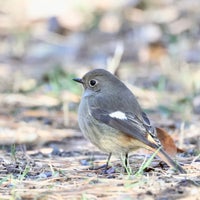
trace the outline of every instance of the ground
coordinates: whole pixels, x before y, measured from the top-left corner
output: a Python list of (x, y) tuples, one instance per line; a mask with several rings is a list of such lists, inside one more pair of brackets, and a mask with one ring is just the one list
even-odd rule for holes
[[(39, 107), (24, 107), (20, 106), (20, 97), (17, 104), (12, 104), (6, 108), (6, 113), (2, 113), (1, 120), (1, 141), (8, 145), (1, 145), (1, 163), (0, 167), (1, 179), (1, 199), (199, 199), (200, 169), (199, 155), (195, 151), (197, 148), (195, 141), (195, 131), (197, 131), (198, 127), (184, 129), (184, 148), (186, 152), (181, 154), (177, 155), (177, 159), (183, 166), (188, 174), (179, 174), (168, 168), (168, 166), (161, 162), (159, 158), (155, 158), (149, 166), (145, 170), (139, 171), (143, 163), (149, 160), (150, 153), (143, 150), (133, 153), (130, 157), (130, 167), (131, 171), (128, 174), (124, 172), (123, 163), (120, 157), (112, 157), (110, 164), (111, 169), (107, 174), (103, 173), (102, 169), (94, 170), (90, 168), (100, 166), (106, 163), (107, 155), (100, 151), (84, 138), (77, 125), (77, 114), (73, 111), (69, 112), (70, 123), (72, 127), (64, 126), (63, 113), (60, 106), (45, 108), (40, 105)], [(173, 138), (177, 138), (180, 132), (171, 128)], [(27, 101), (31, 104), (36, 104), (38, 101)], [(45, 98), (44, 102), (48, 102)], [(170, 127), (174, 124), (168, 125)]]
[[(200, 78), (200, 31), (199, 18), (200, 0), (164, 0), (160, 1), (150, 0), (129, 1), (101, 0), (90, 1), (86, 0), (54, 0), (50, 1), (44, 0), (37, 1), (33, 0), (9, 0), (0, 2), (0, 173), (0, 199), (18, 200), (23, 199), (101, 199), (106, 200), (113, 199), (153, 199), (160, 200), (183, 199), (200, 199)], [(123, 160), (120, 156), (112, 156), (109, 169), (106, 174), (100, 169), (93, 169), (106, 163), (108, 155), (100, 151), (84, 138), (78, 126), (77, 117), (77, 111), (82, 92), (82, 87), (71, 80), (76, 77), (82, 77), (85, 73), (94, 68), (103, 68), (115, 74), (130, 88), (154, 125), (162, 128), (168, 132), (176, 144), (184, 152), (176, 154), (176, 159), (188, 173), (178, 174), (150, 152), (140, 149), (130, 155), (128, 173), (124, 171)]]

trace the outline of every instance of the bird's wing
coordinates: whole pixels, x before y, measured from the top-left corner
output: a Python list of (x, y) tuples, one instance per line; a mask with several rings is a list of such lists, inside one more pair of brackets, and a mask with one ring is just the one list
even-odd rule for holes
[(145, 112), (142, 112), (142, 120), (139, 121), (142, 123), (146, 130), (151, 136), (159, 146), (163, 146), (162, 145), (158, 137), (157, 136), (157, 131), (154, 126), (153, 127)]
[[(153, 127), (151, 126), (146, 114), (142, 114), (145, 116), (143, 116), (144, 120), (139, 119), (137, 116), (129, 112), (123, 113), (125, 112), (119, 111), (115, 111), (111, 113), (109, 113), (109, 112), (99, 108), (91, 107), (91, 114), (96, 120), (106, 124), (107, 125), (124, 133), (125, 133), (130, 136), (151, 147), (155, 149), (156, 148), (160, 145), (157, 141), (153, 142), (149, 140), (148, 139), (148, 135), (149, 133), (154, 140), (154, 134)], [(155, 137), (156, 139), (156, 134)]]

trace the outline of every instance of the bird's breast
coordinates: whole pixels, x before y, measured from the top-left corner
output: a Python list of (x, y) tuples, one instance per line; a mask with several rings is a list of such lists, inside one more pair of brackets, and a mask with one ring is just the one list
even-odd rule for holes
[(138, 148), (133, 138), (103, 123), (98, 121), (92, 117), (89, 107), (87, 99), (85, 99), (80, 103), (79, 107), (78, 116), (79, 114), (78, 120), (80, 128), (83, 134), (87, 139), (101, 150), (108, 153), (112, 153), (117, 154), (121, 153), (123, 154), (136, 149)]

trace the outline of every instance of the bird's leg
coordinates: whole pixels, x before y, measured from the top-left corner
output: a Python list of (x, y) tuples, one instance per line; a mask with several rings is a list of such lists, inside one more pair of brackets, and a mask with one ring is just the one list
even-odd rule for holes
[(109, 153), (109, 154), (105, 167), (105, 172), (108, 168), (110, 159), (112, 155), (112, 153)]
[(124, 170), (127, 174), (129, 171), (128, 166), (129, 168), (128, 163), (128, 153), (125, 154), (124, 166)]
[(128, 153), (126, 153), (125, 156), (125, 166), (127, 169), (128, 165)]
[(109, 168), (109, 162), (112, 155), (112, 153), (109, 153), (109, 154), (105, 167), (103, 171), (104, 174), (111, 174), (115, 172), (115, 169), (113, 167)]
[(104, 168), (104, 172), (106, 173), (108, 169), (109, 163), (112, 153), (109, 153), (108, 158), (106, 162), (107, 163), (100, 166), (96, 167), (89, 168), (92, 170), (96, 170)]

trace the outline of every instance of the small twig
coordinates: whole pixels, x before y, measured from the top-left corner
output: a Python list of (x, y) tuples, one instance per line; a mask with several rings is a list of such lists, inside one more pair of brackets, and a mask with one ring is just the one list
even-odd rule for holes
[(124, 44), (122, 42), (118, 42), (116, 46), (115, 52), (113, 57), (108, 59), (107, 62), (107, 70), (114, 74), (115, 74), (116, 71), (119, 66), (122, 56), (124, 52)]
[(69, 125), (69, 109), (68, 102), (64, 102), (63, 105), (63, 109), (64, 121), (64, 125), (67, 126)]
[(184, 140), (184, 134), (185, 124), (186, 123), (182, 122), (180, 128), (180, 135), (179, 144), (180, 148), (183, 148)]
[(200, 154), (198, 155), (192, 160), (191, 164), (193, 164), (199, 157), (200, 159)]

